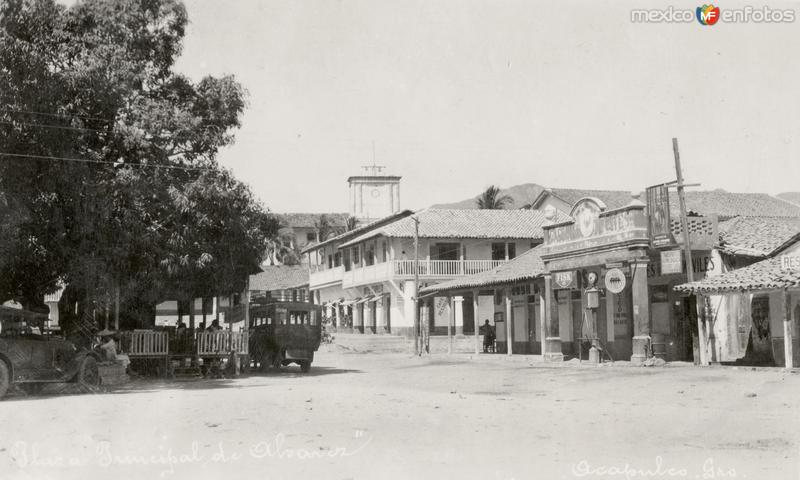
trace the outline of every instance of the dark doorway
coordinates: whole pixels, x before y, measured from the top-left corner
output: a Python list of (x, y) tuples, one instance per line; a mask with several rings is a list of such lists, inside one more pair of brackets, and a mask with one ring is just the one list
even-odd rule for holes
[(460, 260), (460, 243), (437, 243), (430, 246), (430, 256), (431, 260)]
[(473, 294), (463, 296), (462, 308), (463, 320), (463, 334), (468, 335), (474, 334), (475, 322), (475, 316)]

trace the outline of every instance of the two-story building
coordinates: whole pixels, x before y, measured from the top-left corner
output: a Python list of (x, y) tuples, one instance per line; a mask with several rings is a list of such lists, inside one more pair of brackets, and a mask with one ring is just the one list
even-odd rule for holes
[[(335, 241), (310, 247), (312, 270), (309, 287), (319, 295), (319, 301), (331, 308), (331, 315), (352, 319), (352, 329), (357, 332), (412, 335), (416, 292), (415, 279), (420, 288), (441, 282), (490, 270), (509, 261), (542, 242), (542, 226), (546, 221), (544, 213), (531, 210), (456, 210), (426, 209), (412, 215), (408, 212), (385, 219)], [(446, 297), (432, 299), (429, 325), (432, 334), (444, 334), (450, 321), (456, 333), (471, 333), (474, 328), (474, 318), (483, 313), (470, 311), (470, 300), (452, 308)]]

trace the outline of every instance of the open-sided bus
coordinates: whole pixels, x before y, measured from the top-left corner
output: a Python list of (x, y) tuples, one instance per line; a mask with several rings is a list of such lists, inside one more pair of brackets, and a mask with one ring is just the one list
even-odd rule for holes
[(297, 362), (303, 372), (308, 372), (321, 340), (321, 306), (304, 302), (280, 302), (252, 305), (249, 312), (250, 323), (249, 351), (251, 360), (257, 368), (264, 369), (269, 366), (278, 367)]

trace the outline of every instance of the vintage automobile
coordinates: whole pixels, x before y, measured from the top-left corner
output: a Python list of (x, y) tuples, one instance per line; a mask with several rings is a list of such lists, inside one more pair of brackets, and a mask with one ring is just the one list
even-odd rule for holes
[(314, 358), (314, 352), (318, 350), (321, 340), (321, 306), (310, 303), (277, 301), (250, 306), (250, 330), (249, 346), (250, 358), (256, 368), (264, 369), (270, 366), (277, 368), (294, 363), (299, 365), (303, 374), (309, 371)]
[(13, 308), (0, 306), (0, 398), (4, 397), (11, 385), (15, 384), (29, 393), (36, 393), (49, 383), (77, 382), (90, 389), (100, 384), (100, 378), (97, 365), (99, 358), (97, 354), (87, 349), (79, 349), (73, 343), (53, 334), (48, 328), (48, 316), (44, 314)]

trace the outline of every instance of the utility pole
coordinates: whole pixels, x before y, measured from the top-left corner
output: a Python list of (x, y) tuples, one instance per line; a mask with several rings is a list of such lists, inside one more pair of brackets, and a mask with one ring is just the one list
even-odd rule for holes
[[(684, 189), (685, 185), (683, 179), (677, 138), (672, 139), (677, 179), (677, 191), (679, 199), (680, 215), (681, 226), (683, 234), (684, 252), (685, 262), (687, 273), (687, 279), (690, 283), (694, 281), (693, 267), (691, 253), (692, 252), (689, 237), (688, 224), (685, 201)], [(707, 365), (703, 322), (701, 316), (697, 314), (698, 334), (698, 347), (700, 359), (700, 365)]]
[(414, 235), (414, 285), (413, 300), (414, 304), (413, 317), (415, 355), (419, 356), (421, 352), (419, 340), (420, 329), (419, 314), (419, 302), (418, 298), (419, 284), (419, 219), (412, 215), (411, 218), (414, 222), (415, 226)]

